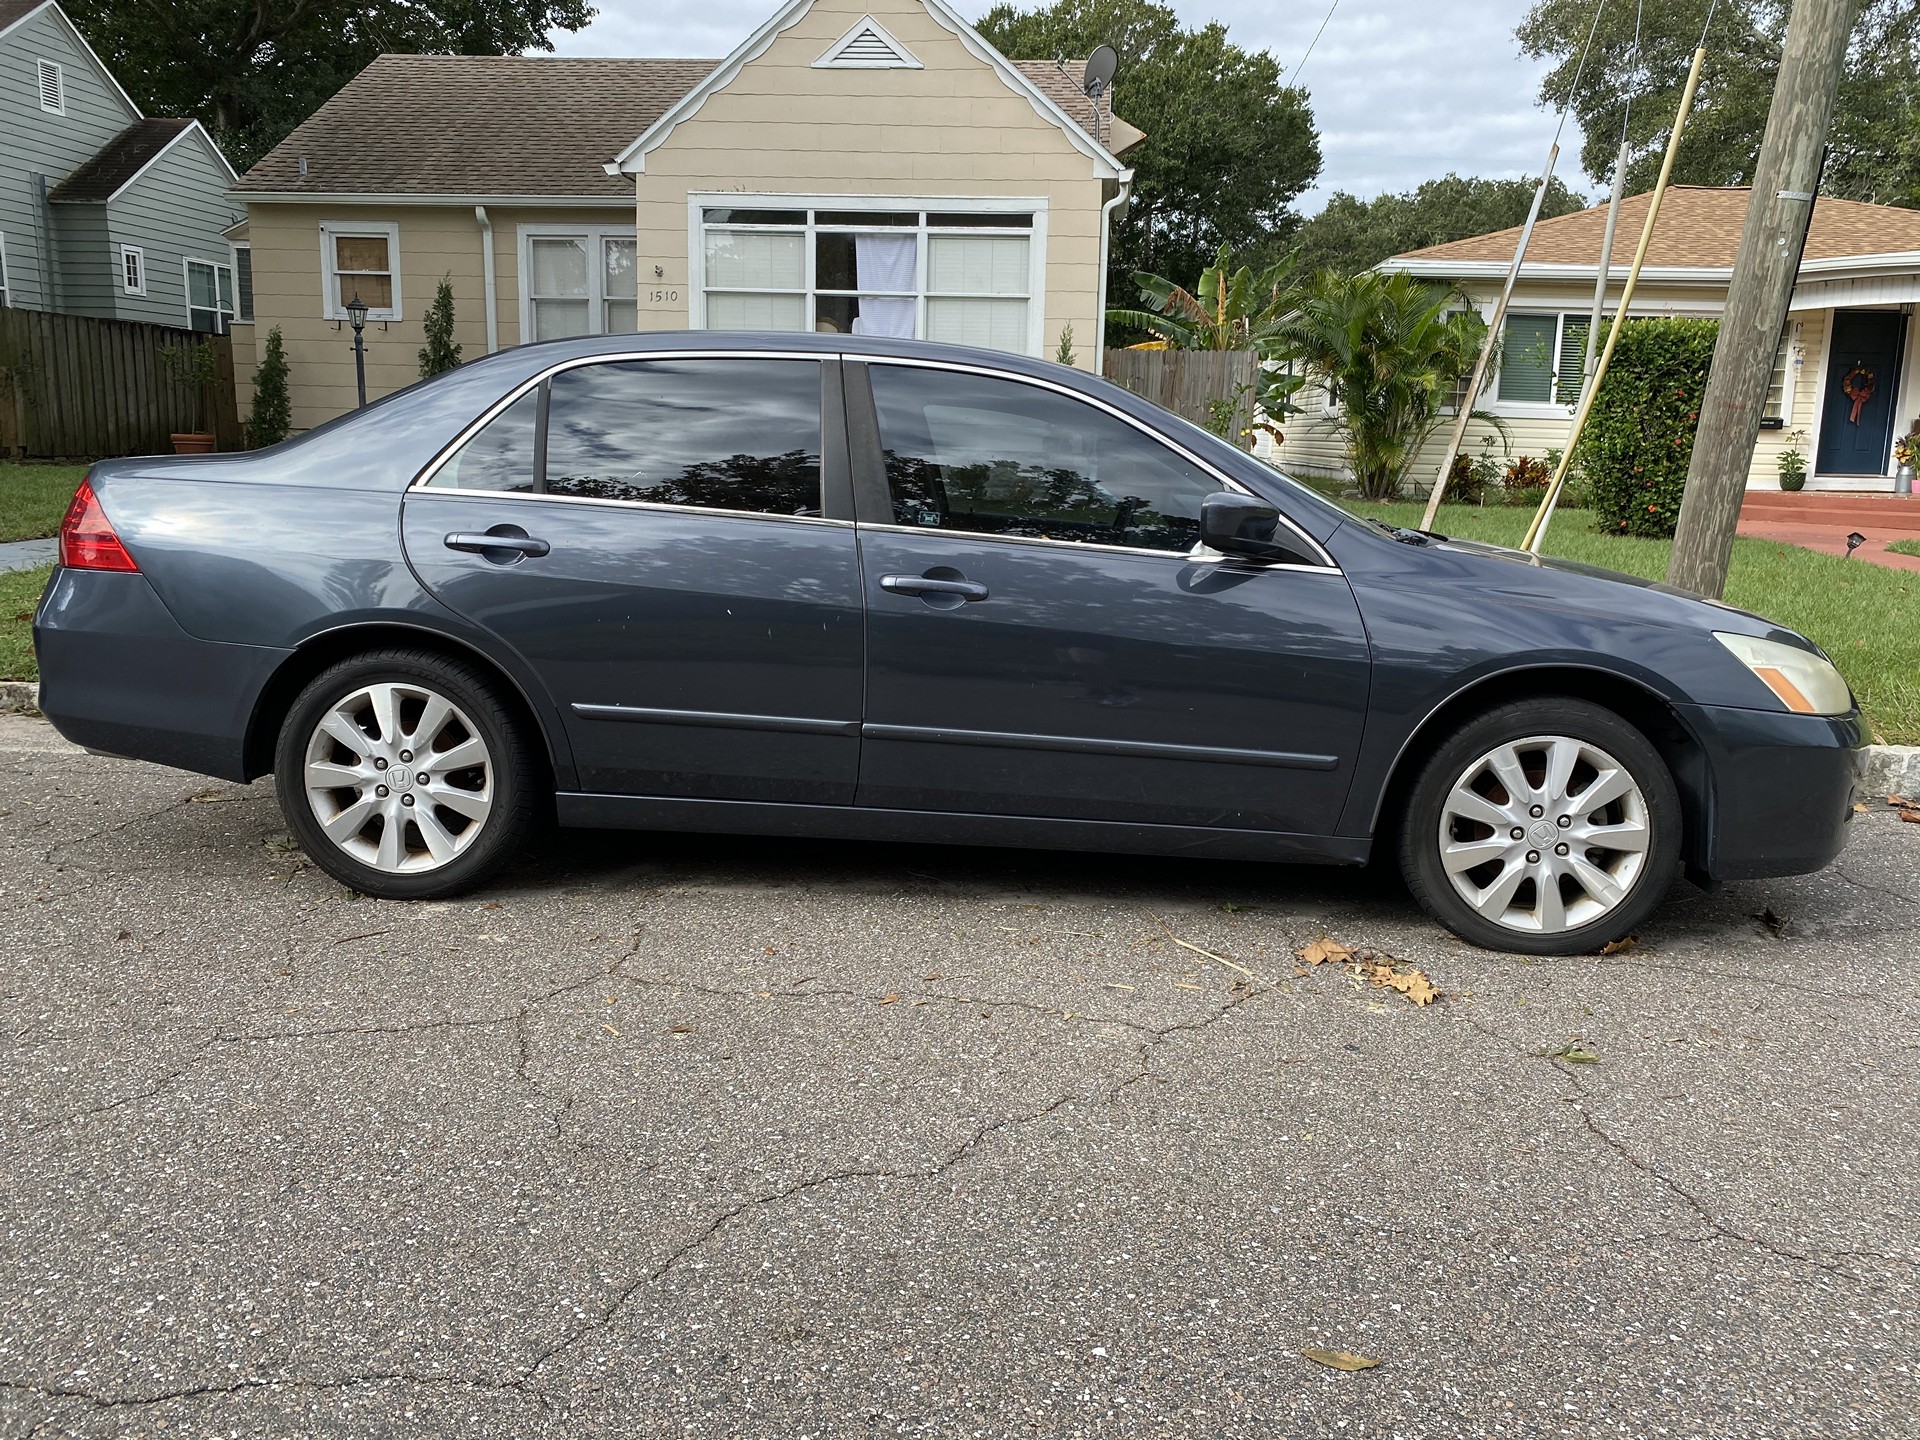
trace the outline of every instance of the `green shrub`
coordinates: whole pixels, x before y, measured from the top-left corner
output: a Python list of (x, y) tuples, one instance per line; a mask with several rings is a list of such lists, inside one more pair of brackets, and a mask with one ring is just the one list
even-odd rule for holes
[(1623, 329), (1610, 367), (1594, 403), (1577, 454), (1602, 531), (1650, 537), (1672, 537), (1676, 527), (1703, 394), (1717, 335), (1716, 320), (1652, 318), (1631, 320)]
[(253, 379), (253, 399), (245, 427), (248, 444), (255, 448), (269, 446), (286, 439), (291, 429), (291, 409), (288, 365), (285, 354), (281, 329), (277, 326), (269, 330)]
[(422, 378), (429, 378), (458, 367), (461, 362), (462, 346), (453, 341), (455, 318), (453, 289), (448, 275), (439, 282), (435, 296), (424, 317), (425, 346), (419, 351), (419, 373)]

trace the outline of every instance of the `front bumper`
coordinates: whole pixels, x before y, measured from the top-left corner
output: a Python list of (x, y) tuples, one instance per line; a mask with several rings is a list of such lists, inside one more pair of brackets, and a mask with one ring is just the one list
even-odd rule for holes
[(1865, 730), (1858, 713), (1828, 717), (1713, 706), (1680, 706), (1681, 715), (1703, 747), (1706, 779), (1699, 847), (1690, 846), (1691, 867), (1713, 883), (1815, 872), (1833, 861), (1843, 849), (1861, 772)]
[(39, 707), (64, 737), (87, 748), (237, 781), (246, 780), (245, 740), (254, 705), (270, 675), (290, 651), (196, 640), (181, 629), (142, 574), (56, 569), (35, 616), (33, 636), (41, 677)]

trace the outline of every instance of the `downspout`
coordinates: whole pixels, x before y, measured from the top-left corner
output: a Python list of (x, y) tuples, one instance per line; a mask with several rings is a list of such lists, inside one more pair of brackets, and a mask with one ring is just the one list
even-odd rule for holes
[(1113, 218), (1117, 210), (1129, 200), (1134, 171), (1126, 168), (1119, 173), (1116, 194), (1102, 205), (1099, 255), (1098, 302), (1097, 306), (1093, 374), (1104, 374), (1104, 359), (1109, 259)]
[(475, 205), (475, 214), (482, 236), (483, 276), (485, 312), (486, 344), (487, 351), (490, 355), (498, 350), (497, 291), (494, 232), (484, 205)]

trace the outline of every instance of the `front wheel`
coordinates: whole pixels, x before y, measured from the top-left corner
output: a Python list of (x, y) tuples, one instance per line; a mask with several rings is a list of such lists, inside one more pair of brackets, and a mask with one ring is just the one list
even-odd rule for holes
[(1678, 792), (1664, 762), (1642, 733), (1610, 710), (1569, 697), (1506, 704), (1463, 725), (1434, 753), (1413, 787), (1400, 837), (1400, 863), (1408, 886), (1425, 909), (1456, 935), (1489, 949), (1546, 955), (1582, 954), (1628, 933), (1651, 913), (1665, 894), (1678, 863), (1682, 828)]
[(438, 898), (473, 887), (511, 860), (529, 838), (535, 819), (536, 768), (516, 720), (476, 668), (430, 651), (384, 650), (341, 661), (314, 679), (291, 705), (278, 742), (276, 776), (280, 805), (297, 841), (318, 866), (358, 892), (393, 899)]

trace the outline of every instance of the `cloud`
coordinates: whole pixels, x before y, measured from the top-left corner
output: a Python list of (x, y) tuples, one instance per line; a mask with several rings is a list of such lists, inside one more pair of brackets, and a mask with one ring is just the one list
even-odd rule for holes
[[(1335, 189), (1366, 196), (1406, 189), (1445, 173), (1511, 178), (1536, 176), (1554, 131), (1555, 117), (1535, 103), (1544, 64), (1522, 58), (1512, 33), (1526, 11), (1525, 0), (1341, 0), (1298, 78), (1310, 91), (1325, 160), (1319, 182), (1299, 203), (1310, 213)], [(559, 53), (583, 55), (724, 56), (766, 19), (776, 0), (650, 0), (600, 0), (601, 14), (584, 32), (555, 36)], [(1292, 76), (1327, 12), (1321, 0), (1281, 5), (1269, 0), (1171, 0), (1184, 23), (1223, 22), (1238, 45), (1270, 51)], [(1578, 123), (1569, 119), (1562, 141), (1560, 175), (1577, 190), (1594, 187), (1578, 170)], [(976, 19), (992, 0), (957, 0), (961, 12)], [(1125, 113), (1123, 73), (1115, 97)]]

